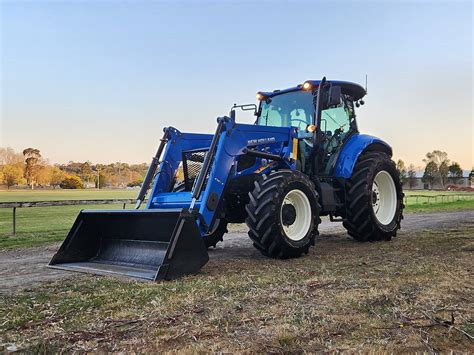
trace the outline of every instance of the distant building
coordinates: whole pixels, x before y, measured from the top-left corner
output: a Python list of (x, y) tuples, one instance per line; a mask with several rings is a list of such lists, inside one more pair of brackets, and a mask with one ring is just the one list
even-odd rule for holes
[[(429, 184), (422, 181), (422, 177), (416, 176), (410, 182), (407, 178), (403, 185), (403, 189), (408, 190), (440, 190), (444, 188), (439, 181), (435, 181), (430, 187)], [(466, 176), (461, 178), (449, 178), (444, 187), (447, 190), (449, 186), (464, 187), (474, 187), (474, 181), (471, 180)]]

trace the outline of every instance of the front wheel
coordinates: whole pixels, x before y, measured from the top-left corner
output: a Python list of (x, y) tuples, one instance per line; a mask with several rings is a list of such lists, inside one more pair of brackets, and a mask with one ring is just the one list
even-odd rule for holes
[(317, 234), (317, 227), (320, 221), (319, 212), (318, 195), (313, 184), (307, 176), (297, 171), (282, 170), (273, 172), (268, 175), (264, 175), (262, 179), (255, 181), (255, 188), (249, 195), (250, 200), (246, 207), (247, 216), (246, 223), (249, 228), (249, 235), (257, 249), (267, 256), (275, 258), (292, 258), (308, 252), (310, 246), (314, 244), (314, 239)]
[(346, 198), (346, 217), (343, 223), (349, 234), (358, 241), (368, 241), (389, 240), (396, 235), (403, 217), (403, 194), (399, 175), (394, 163), (387, 154), (380, 152), (369, 152), (360, 156), (354, 168), (352, 177), (347, 181)]

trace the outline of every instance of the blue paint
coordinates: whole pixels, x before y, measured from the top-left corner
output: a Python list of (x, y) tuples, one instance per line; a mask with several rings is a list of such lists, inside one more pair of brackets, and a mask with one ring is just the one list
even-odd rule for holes
[(341, 178), (350, 178), (352, 175), (353, 168), (358, 158), (363, 151), (370, 145), (376, 143), (382, 144), (384, 146), (391, 152), (392, 150), (388, 144), (382, 140), (376, 137), (364, 134), (354, 134), (345, 144), (342, 149), (339, 155), (336, 163), (335, 168), (334, 176)]
[[(226, 188), (230, 181), (241, 177), (266, 174), (274, 170), (285, 169), (296, 170), (296, 162), (292, 156), (293, 139), (299, 137), (296, 127), (279, 127), (236, 123), (234, 118), (226, 117), (219, 119), (223, 124), (222, 131), (218, 138), (215, 153), (204, 188), (193, 208), (199, 212), (199, 217), (196, 222), (200, 230), (202, 236), (206, 235), (217, 217), (216, 210), (216, 204), (208, 201), (221, 201)], [(178, 209), (189, 208), (192, 202), (192, 192), (172, 192), (178, 170), (183, 159), (183, 152), (209, 149), (214, 136), (210, 134), (203, 134), (183, 133), (174, 128), (168, 128), (169, 136), (155, 180), (146, 209)], [(334, 176), (340, 178), (350, 178), (355, 164), (360, 154), (372, 144), (381, 144), (387, 152), (391, 152), (391, 148), (382, 140), (372, 136), (361, 134), (354, 134), (343, 146), (336, 161), (334, 172)], [(249, 149), (280, 156), (281, 160), (274, 161), (256, 157), (254, 163), (238, 172), (237, 167), (239, 159)], [(357, 84), (339, 81), (330, 82), (340, 87), (355, 98), (362, 98), (365, 94), (365, 90)], [(301, 89), (301, 85), (293, 88), (266, 94), (272, 96)], [(318, 85), (320, 81), (311, 81), (313, 88)]]
[[(257, 173), (262, 174), (278, 168), (295, 169), (295, 162), (290, 159), (292, 139), (296, 136), (296, 130), (291, 127), (277, 127), (242, 124), (236, 124), (232, 118), (225, 118), (225, 124), (217, 145), (216, 154), (212, 164), (205, 188), (195, 206), (202, 218), (197, 222), (203, 235), (207, 233), (208, 227), (212, 225), (215, 217), (215, 211), (209, 210), (206, 204), (211, 193), (216, 194), (220, 200), (228, 180), (240, 176), (254, 174), (256, 169), (268, 163), (262, 159), (258, 158), (253, 166), (240, 172), (236, 172), (236, 163), (239, 156), (243, 155), (245, 148), (253, 149), (281, 156), (284, 160), (262, 170)], [(213, 135), (184, 133), (172, 128), (162, 159), (159, 172), (155, 180), (146, 209), (189, 208), (192, 199), (190, 192), (171, 192), (175, 180), (175, 176), (182, 158), (182, 152), (197, 149), (208, 148), (211, 143)]]

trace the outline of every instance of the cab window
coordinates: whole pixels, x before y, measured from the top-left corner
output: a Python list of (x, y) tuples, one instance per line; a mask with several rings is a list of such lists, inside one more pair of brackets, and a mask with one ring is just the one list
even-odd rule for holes
[(313, 97), (311, 92), (305, 91), (295, 91), (274, 96), (263, 101), (262, 100), (260, 114), (257, 121), (258, 125), (268, 126), (287, 127), (292, 126), (298, 128), (299, 132), (304, 133), (308, 124), (313, 124)]
[(323, 110), (321, 114), (321, 129), (329, 141), (334, 140), (332, 141), (341, 142), (345, 138), (355, 123), (352, 102), (347, 96), (343, 95), (340, 102), (337, 106)]

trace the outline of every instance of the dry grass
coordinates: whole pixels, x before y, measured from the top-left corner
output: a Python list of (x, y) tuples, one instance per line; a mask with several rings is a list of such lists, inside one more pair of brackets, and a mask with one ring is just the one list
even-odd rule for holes
[(295, 260), (283, 261), (260, 258), (256, 254), (211, 261), (199, 275), (170, 282), (148, 283), (85, 275), (70, 280), (52, 283), (5, 298), (0, 305), (0, 334), (4, 349), (12, 342), (20, 349), (32, 352), (41, 352), (85, 350), (151, 352), (155, 351), (296, 352), (326, 350), (354, 350), (438, 352), (451, 350), (465, 352), (474, 352), (473, 276), (474, 224), (465, 222), (458, 229), (401, 234), (394, 242), (363, 244), (356, 243), (344, 236), (321, 237), (308, 256)]

